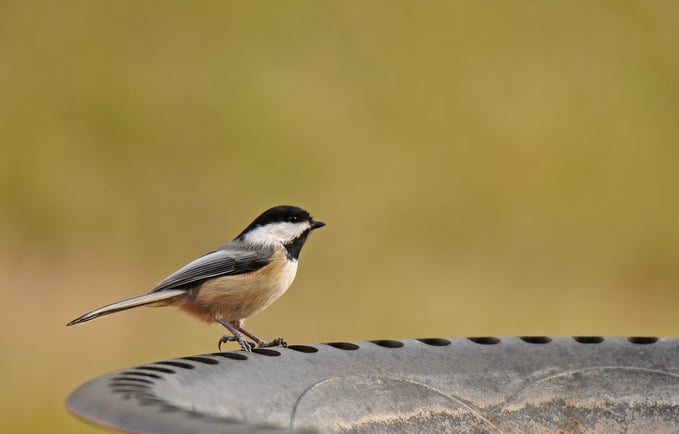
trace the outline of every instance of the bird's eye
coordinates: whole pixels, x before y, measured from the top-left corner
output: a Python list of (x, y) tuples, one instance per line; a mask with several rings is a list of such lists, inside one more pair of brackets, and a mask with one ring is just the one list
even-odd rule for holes
[(291, 222), (296, 222), (298, 221), (298, 217), (296, 216), (292, 216), (290, 219)]

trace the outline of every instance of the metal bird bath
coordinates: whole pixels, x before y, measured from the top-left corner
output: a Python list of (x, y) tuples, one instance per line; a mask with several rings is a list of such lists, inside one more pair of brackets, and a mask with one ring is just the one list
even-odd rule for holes
[(89, 381), (70, 395), (66, 405), (76, 416), (101, 426), (134, 433), (180, 433), (291, 432), (301, 430), (328, 432), (623, 432), (679, 432), (679, 339), (665, 338), (533, 337), (529, 338), (491, 338), (392, 340), (352, 343), (334, 343), (240, 352), (214, 353), (155, 362), (116, 371)]

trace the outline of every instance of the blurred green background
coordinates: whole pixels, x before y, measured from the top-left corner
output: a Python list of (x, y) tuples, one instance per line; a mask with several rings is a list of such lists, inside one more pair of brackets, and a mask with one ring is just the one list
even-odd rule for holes
[(232, 238), (262, 210), (281, 203), (303, 206), (329, 225), (311, 236), (303, 252), (297, 280), (289, 292), (268, 310), (248, 322), (248, 328), (265, 338), (285, 336), (291, 344), (386, 338), (491, 335), (679, 335), (679, 55), (679, 6), (672, 2), (323, 2), (215, 3), (77, 2), (67, 3), (3, 2), (0, 9), (0, 236), (2, 373), (0, 432), (100, 432), (70, 416), (62, 405), (68, 393), (86, 380), (109, 371), (154, 360), (215, 351), (221, 331), (170, 309), (139, 309), (67, 330), (64, 323), (97, 306), (146, 292), (176, 268)]

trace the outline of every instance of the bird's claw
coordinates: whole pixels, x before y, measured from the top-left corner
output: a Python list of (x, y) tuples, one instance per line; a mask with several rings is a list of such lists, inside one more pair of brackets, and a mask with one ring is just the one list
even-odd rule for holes
[(241, 347), (241, 349), (247, 352), (252, 352), (252, 345), (247, 341), (240, 335), (236, 336), (231, 336), (225, 335), (220, 338), (218, 344), (218, 348), (221, 353), (221, 345), (228, 342), (237, 341)]
[(271, 347), (280, 347), (287, 348), (288, 344), (285, 339), (281, 338), (283, 337), (279, 337), (267, 343), (265, 342), (260, 342), (258, 346), (258, 347), (262, 348)]

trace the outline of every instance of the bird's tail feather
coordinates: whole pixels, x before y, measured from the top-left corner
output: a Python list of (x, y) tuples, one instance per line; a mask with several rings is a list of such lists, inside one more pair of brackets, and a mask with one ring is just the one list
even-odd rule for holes
[(186, 293), (186, 291), (182, 289), (170, 289), (151, 293), (120, 301), (97, 309), (87, 313), (71, 321), (65, 325), (70, 326), (89, 321), (106, 315), (136, 307), (150, 304), (176, 297)]

